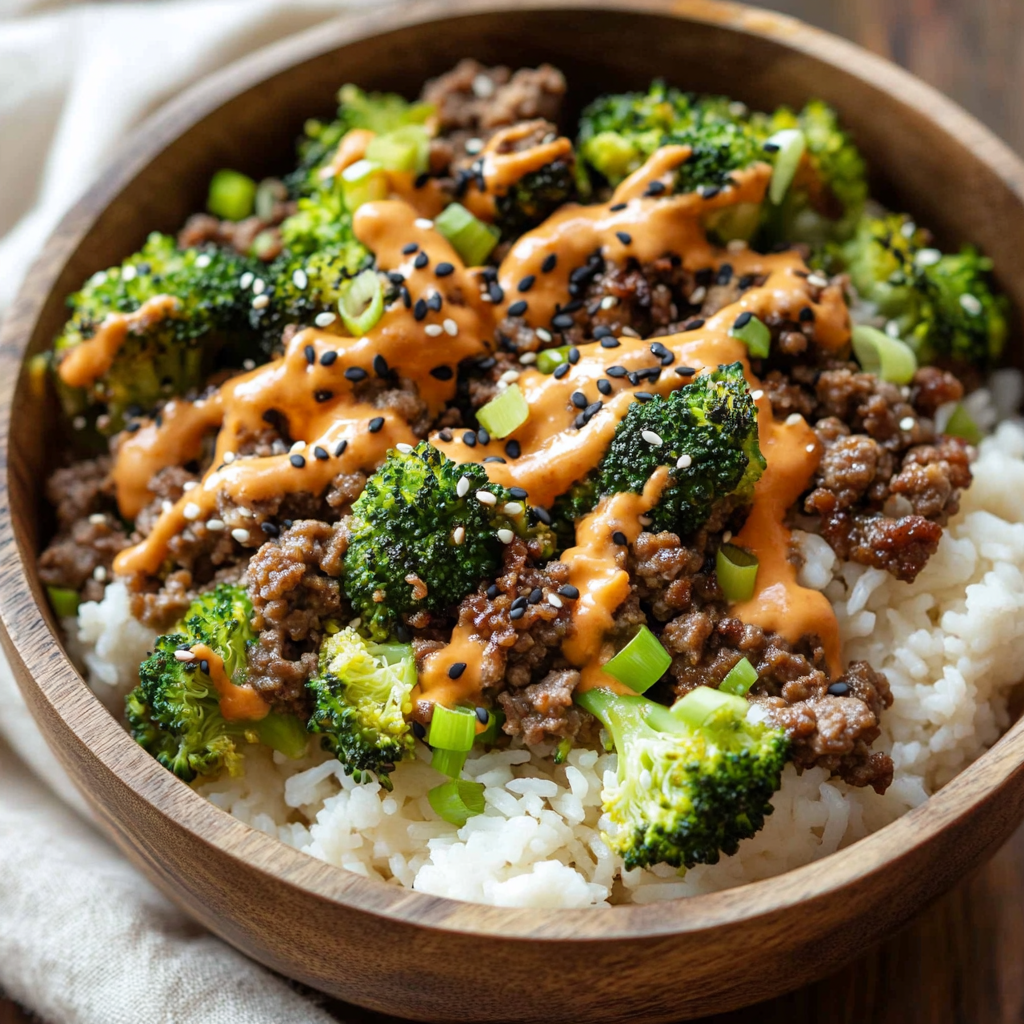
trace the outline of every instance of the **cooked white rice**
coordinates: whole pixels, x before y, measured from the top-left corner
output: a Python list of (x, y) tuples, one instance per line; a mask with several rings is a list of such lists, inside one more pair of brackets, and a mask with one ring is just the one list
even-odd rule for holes
[[(875, 747), (892, 753), (896, 779), (885, 796), (849, 787), (816, 768), (799, 775), (789, 766), (765, 828), (730, 858), (679, 875), (671, 868), (627, 872), (603, 842), (600, 796), (604, 778), (615, 768), (615, 756), (577, 748), (560, 769), (534, 751), (515, 749), (472, 756), (465, 773), (485, 785), (486, 811), (458, 829), (435, 818), (425, 794), (440, 778), (423, 758), (398, 768), (390, 795), (375, 783), (355, 785), (335, 761), (318, 752), (299, 763), (254, 747), (247, 755), (245, 776), (198, 784), (197, 791), (236, 817), (309, 854), (346, 869), (428, 893), (504, 906), (584, 907), (619, 902), (648, 902), (720, 889), (777, 874), (826, 855), (880, 827), (921, 802), (992, 744), (1007, 725), (1006, 699), (1024, 664), (1024, 441), (1024, 427), (1004, 421), (981, 446), (972, 484), (932, 559), (913, 584), (902, 584), (883, 572), (838, 560), (823, 539), (809, 534), (796, 535), (806, 560), (801, 582), (826, 592), (837, 612), (847, 660), (864, 659), (887, 674), (895, 698)], [(152, 637), (130, 619), (124, 585), (114, 582), (101, 603), (82, 605), (74, 646), (95, 690), (112, 706), (134, 682), (136, 668)], [(986, 393), (980, 393), (974, 415), (995, 419)], [(1015, 382), (992, 394), (998, 405), (1011, 404)]]

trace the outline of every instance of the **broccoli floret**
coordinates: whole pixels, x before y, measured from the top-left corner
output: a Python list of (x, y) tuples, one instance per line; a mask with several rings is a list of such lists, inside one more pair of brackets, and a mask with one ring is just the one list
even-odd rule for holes
[(630, 869), (662, 863), (687, 868), (700, 863), (715, 864), (723, 854), (734, 855), (740, 842), (759, 831), (772, 810), (770, 799), (778, 789), (790, 746), (784, 731), (747, 720), (748, 703), (743, 699), (701, 686), (670, 709), (639, 696), (622, 696), (600, 688), (577, 694), (574, 700), (597, 717), (610, 732), (618, 758), (617, 782), (603, 792), (603, 809), (618, 830), (605, 838)]
[(396, 764), (413, 756), (414, 739), (405, 717), (412, 709), (410, 694), (417, 681), (414, 654), (411, 645), (396, 643), (374, 643), (363, 638), (355, 630), (348, 628), (326, 638), (321, 648), (318, 675), (306, 683), (315, 701), (309, 731), (322, 734), (322, 745), (337, 756), (345, 771), (358, 782), (369, 781), (369, 773), (373, 773), (386, 790), (392, 789), (390, 774)]
[[(750, 500), (754, 485), (767, 465), (758, 445), (756, 408), (744, 378), (740, 362), (701, 375), (665, 398), (657, 396), (644, 403), (633, 403), (616, 431), (610, 446), (594, 474), (574, 487), (555, 507), (563, 522), (572, 522), (593, 509), (600, 497), (626, 491), (640, 493), (659, 466), (669, 466), (669, 481), (658, 504), (649, 513), (652, 531), (673, 531), (685, 537), (705, 524), (717, 503), (730, 496), (741, 501)], [(651, 434), (661, 441), (652, 445)]]
[[(91, 411), (106, 412), (109, 432), (120, 429), (127, 409), (149, 410), (160, 400), (198, 386), (217, 365), (239, 365), (245, 357), (265, 357), (270, 349), (263, 330), (268, 317), (264, 310), (253, 309), (251, 292), (240, 288), (239, 281), (248, 271), (257, 276), (263, 264), (224, 249), (177, 249), (171, 236), (151, 234), (141, 251), (127, 258), (121, 265), (94, 275), (68, 302), (73, 313), (53, 346), (62, 403), (69, 417)], [(155, 318), (151, 324), (134, 328), (118, 351), (111, 366), (84, 387), (72, 387), (60, 380), (59, 365), (72, 349), (92, 337), (108, 315), (135, 313), (146, 301), (168, 295), (178, 300), (173, 315)]]
[(1002, 352), (1007, 333), (1007, 300), (993, 291), (990, 281), (991, 261), (967, 245), (956, 254), (943, 254), (929, 245), (929, 236), (906, 215), (890, 215), (863, 218), (853, 239), (845, 245), (830, 249), (829, 268), (846, 270), (861, 302), (868, 305), (855, 313), (880, 317), (894, 324), (899, 337), (913, 347), (921, 364), (941, 358), (951, 359), (985, 368), (995, 364)]
[(500, 229), (502, 239), (511, 239), (519, 236), (542, 222), (561, 206), (572, 199), (575, 193), (575, 177), (572, 162), (564, 160), (556, 160), (526, 175), (511, 186), (505, 194), (496, 197), (496, 212), (495, 223)]
[(294, 758), (303, 755), (307, 742), (304, 724), (296, 717), (272, 712), (257, 720), (227, 721), (221, 712), (219, 694), (201, 658), (179, 661), (175, 653), (204, 643), (223, 659), (224, 672), (235, 685), (244, 686), (247, 673), (247, 648), (256, 638), (250, 624), (252, 605), (243, 587), (224, 584), (194, 600), (176, 632), (159, 638), (151, 655), (140, 665), (140, 684), (126, 697), (126, 717), (134, 740), (185, 782), (226, 769), (232, 776), (241, 772), (240, 744), (262, 742)]
[[(385, 638), (403, 615), (421, 610), (442, 612), (458, 602), (484, 579), (492, 578), (500, 563), (503, 544), (498, 531), (509, 530), (523, 535), (527, 530), (525, 512), (511, 517), (502, 508), (514, 499), (508, 490), (490, 482), (483, 465), (455, 463), (425, 441), (410, 452), (390, 451), (384, 464), (369, 479), (364, 490), (353, 506), (343, 584), (345, 591), (363, 625), (375, 638)], [(495, 504), (485, 504), (476, 496), (482, 491), (494, 496)]]

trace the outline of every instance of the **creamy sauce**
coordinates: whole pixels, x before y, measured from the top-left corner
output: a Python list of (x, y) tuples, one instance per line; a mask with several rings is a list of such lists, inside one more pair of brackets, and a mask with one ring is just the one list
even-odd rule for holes
[[(658, 364), (648, 341), (622, 336), (619, 347), (583, 346), (578, 362), (562, 380), (524, 367), (518, 381), (530, 407), (530, 418), (510, 436), (521, 445), (520, 457), (484, 466), (492, 482), (526, 489), (531, 504), (546, 506), (596, 467), (638, 389), (665, 396), (692, 378), (675, 374), (675, 366), (701, 370), (741, 360), (752, 391), (759, 383), (749, 372), (745, 346), (727, 333), (744, 309), (763, 317), (773, 311), (796, 320), (806, 306), (814, 312), (818, 345), (838, 352), (849, 340), (848, 314), (839, 288), (825, 288), (816, 302), (798, 253), (725, 252), (710, 245), (700, 223), (714, 209), (763, 200), (772, 169), (760, 163), (734, 175), (736, 185), (707, 200), (695, 194), (645, 196), (650, 181), (671, 185), (674, 169), (690, 154), (686, 147), (665, 147), (619, 186), (609, 204), (564, 207), (514, 244), (497, 273), (506, 298), (497, 304), (481, 294), (479, 272), (465, 267), (449, 243), (421, 219), (442, 197), (392, 174), (391, 191), (402, 198), (364, 204), (353, 217), (356, 236), (375, 254), (380, 268), (403, 273), (412, 298), (412, 309), (396, 301), (366, 336), (358, 338), (308, 328), (294, 335), (281, 358), (228, 381), (204, 403), (171, 402), (158, 425), (149, 422), (120, 445), (115, 472), (122, 513), (134, 517), (149, 499), (148, 481), (160, 468), (199, 458), (211, 432), (218, 429), (215, 455), (202, 482), (161, 515), (149, 537), (116, 556), (117, 573), (158, 573), (174, 536), (216, 514), (218, 492), (244, 503), (301, 492), (321, 493), (338, 473), (372, 472), (396, 443), (417, 441), (404, 419), (361, 401), (344, 372), (355, 367), (372, 377), (374, 356), (381, 355), (399, 376), (414, 382), (431, 415), (439, 414), (455, 395), (457, 363), (490, 353), (493, 332), (512, 302), (527, 299), (526, 323), (546, 329), (558, 305), (567, 303), (569, 274), (599, 248), (608, 259), (649, 261), (676, 251), (691, 270), (730, 264), (737, 275), (762, 275), (765, 281), (695, 330), (657, 339), (676, 360), (638, 388), (605, 373), (612, 364), (634, 371)], [(760, 442), (769, 466), (757, 487), (751, 516), (736, 541), (759, 556), (758, 588), (754, 598), (733, 610), (742, 618), (796, 640), (807, 633), (821, 636), (833, 674), (841, 669), (835, 616), (826, 598), (799, 586), (789, 556), (790, 538), (783, 516), (810, 481), (819, 457), (810, 427), (774, 423), (767, 397), (758, 399)], [(605, 639), (615, 612), (628, 595), (628, 576), (610, 534), (620, 529), (631, 544), (642, 530), (638, 517), (655, 504), (669, 471), (659, 469), (642, 495), (614, 495), (578, 525), (576, 546), (562, 555), (581, 594), (563, 652), (583, 672), (583, 687), (615, 684), (599, 667), (613, 653)], [(467, 627), (459, 626), (447, 648), (425, 658), (416, 695), (449, 704), (479, 701), (484, 643)], [(235, 458), (240, 442), (261, 430), (271, 409), (286, 416), (290, 435), (302, 444), (287, 455)], [(503, 455), (507, 439), (468, 447), (457, 432), (452, 441), (430, 441), (457, 462), (480, 462), (489, 455)], [(497, 154), (498, 142), (484, 159), (485, 178), (497, 190), (526, 164), (526, 154)], [(359, 159), (370, 139), (348, 133), (334, 159), (337, 166)], [(576, 391), (604, 405), (583, 428), (576, 428)], [(443, 302), (417, 321), (415, 303), (436, 293)], [(448, 677), (448, 667), (461, 660), (468, 667), (456, 681)], [(529, 274), (536, 280), (523, 297), (516, 284)], [(337, 352), (337, 360), (325, 367), (320, 360), (326, 351)], [(554, 253), (558, 263), (546, 273), (541, 265)], [(610, 395), (596, 389), (601, 378), (610, 381)], [(438, 263), (451, 264), (451, 273), (437, 277)], [(426, 267), (413, 266), (420, 252), (429, 257)]]
[(254, 688), (248, 685), (237, 685), (227, 675), (223, 660), (218, 653), (207, 645), (200, 643), (192, 646), (191, 651), (197, 661), (206, 661), (208, 665), (208, 674), (219, 696), (219, 705), (221, 713), (227, 721), (256, 720), (264, 718), (270, 712), (270, 707)]

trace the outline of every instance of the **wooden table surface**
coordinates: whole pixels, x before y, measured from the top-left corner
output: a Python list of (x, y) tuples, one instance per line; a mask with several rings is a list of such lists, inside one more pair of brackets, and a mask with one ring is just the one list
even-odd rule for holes
[[(1024, 828), (990, 862), (889, 941), (867, 951), (855, 963), (823, 981), (787, 996), (741, 1011), (706, 1019), (700, 1024), (1024, 1024)], [(1024, 153), (1024, 0), (771, 0), (760, 5), (790, 14), (847, 37), (902, 64), (965, 106), (1019, 151)], [(336, 1003), (329, 1006), (345, 1024), (392, 1024), (392, 1019)], [(26, 1024), (31, 1019), (0, 994), (0, 1024)]]

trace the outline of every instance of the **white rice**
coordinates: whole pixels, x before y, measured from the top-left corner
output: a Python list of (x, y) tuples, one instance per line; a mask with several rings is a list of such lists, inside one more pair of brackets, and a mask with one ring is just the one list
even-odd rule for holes
[[(680, 874), (668, 867), (627, 872), (602, 840), (601, 791), (604, 779), (615, 770), (615, 756), (577, 748), (562, 768), (543, 758), (547, 750), (512, 749), (472, 756), (465, 774), (485, 784), (486, 811), (459, 829), (436, 819), (427, 802), (426, 791), (440, 781), (421, 746), (418, 760), (398, 767), (391, 794), (375, 783), (357, 785), (320, 751), (297, 763), (258, 747), (247, 752), (245, 776), (198, 784), (196, 790), (236, 817), (313, 856), (357, 873), (434, 894), (503, 906), (585, 907), (622, 902), (647, 902), (720, 889), (777, 874), (832, 853), (915, 807), (991, 745), (1008, 725), (1006, 700), (1024, 665), (1024, 441), (1022, 425), (1005, 421), (981, 444), (972, 484), (936, 553), (912, 585), (902, 584), (883, 572), (838, 560), (823, 539), (803, 532), (795, 535), (806, 559), (801, 582), (827, 593), (838, 615), (846, 660), (863, 659), (888, 675), (895, 703), (882, 717), (882, 735), (874, 747), (892, 753), (895, 781), (884, 797), (829, 779), (821, 768), (798, 774), (788, 766), (765, 828), (730, 858)], [(129, 617), (125, 588), (115, 581), (100, 604), (82, 605), (74, 645), (95, 689), (111, 706), (135, 681), (135, 669), (153, 638)]]

